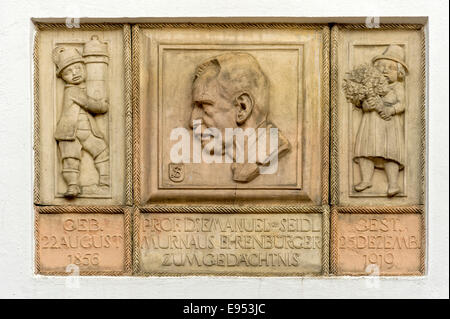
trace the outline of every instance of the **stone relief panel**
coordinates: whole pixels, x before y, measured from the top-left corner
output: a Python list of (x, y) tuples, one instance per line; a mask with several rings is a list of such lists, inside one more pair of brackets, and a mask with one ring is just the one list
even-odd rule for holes
[(335, 28), (336, 35), (334, 62), (337, 64), (335, 106), (337, 115), (332, 126), (335, 128), (333, 138), (338, 144), (333, 154), (339, 166), (333, 173), (335, 187), (332, 191), (335, 204), (346, 205), (414, 205), (423, 203), (424, 167), (424, 147), (422, 135), (424, 131), (424, 102), (422, 93), (424, 89), (423, 61), (421, 42), (422, 34), (420, 30), (351, 30)]
[(127, 160), (131, 163), (131, 156), (127, 159), (125, 142), (127, 133), (131, 136), (131, 114), (130, 127), (126, 128), (127, 95), (125, 91), (125, 74), (124, 51), (130, 52), (131, 48), (124, 49), (124, 32), (119, 25), (116, 30), (94, 31), (41, 30), (38, 37), (37, 60), (38, 73), (36, 80), (38, 84), (38, 105), (36, 109), (38, 121), (38, 151), (36, 155), (38, 180), (36, 194), (36, 201), (41, 204), (98, 205), (125, 203), (127, 195), (131, 200), (131, 191), (126, 191), (127, 180), (132, 178), (126, 168)]
[(328, 135), (323, 130), (324, 112), (323, 77), (329, 76), (323, 72), (323, 43), (328, 37), (328, 27), (306, 30), (299, 27), (286, 30), (252, 28), (241, 30), (231, 27), (223, 29), (180, 28), (174, 27), (154, 28), (150, 25), (138, 28), (139, 60), (138, 69), (140, 84), (138, 150), (139, 180), (135, 186), (139, 191), (139, 204), (196, 202), (201, 203), (245, 203), (256, 202), (321, 204), (322, 186), (328, 180), (322, 180), (322, 164), (329, 156), (322, 157), (323, 139)]
[[(74, 47), (58, 45), (53, 51), (53, 60), (56, 66), (57, 76), (63, 80), (64, 84), (61, 113), (56, 126), (55, 135), (62, 164), (61, 174), (66, 185), (64, 197), (71, 198), (79, 196), (101, 196), (110, 197), (110, 180), (109, 147), (107, 139), (107, 116), (109, 105), (109, 95), (107, 81), (109, 56), (107, 43), (100, 42), (97, 35), (93, 35), (91, 40), (83, 44), (82, 51)], [(92, 173), (92, 165), (86, 164), (82, 166), (82, 151), (92, 160), (97, 174)], [(80, 175), (90, 177), (98, 174), (98, 180), (80, 182)], [(104, 126), (103, 131), (98, 126)]]

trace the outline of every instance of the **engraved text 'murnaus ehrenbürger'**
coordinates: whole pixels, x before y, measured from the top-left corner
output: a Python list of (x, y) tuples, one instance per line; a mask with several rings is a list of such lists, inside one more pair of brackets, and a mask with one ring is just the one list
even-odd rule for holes
[[(63, 196), (70, 198), (76, 197), (82, 194), (108, 194), (110, 186), (109, 148), (105, 134), (101, 130), (96, 120), (96, 116), (107, 113), (109, 106), (107, 82), (107, 73), (109, 58), (107, 44), (99, 41), (98, 36), (94, 35), (91, 40), (85, 43), (82, 54), (77, 48), (66, 46), (57, 46), (53, 51), (53, 60), (56, 65), (56, 73), (64, 82), (64, 93), (62, 111), (56, 128), (55, 135), (62, 162), (62, 176), (67, 185), (67, 189)], [(80, 166), (82, 149), (92, 157), (99, 176), (97, 185), (80, 185)]]
[(405, 160), (405, 146), (404, 133), (400, 119), (405, 110), (404, 90), (403, 81), (409, 69), (404, 61), (404, 53), (402, 47), (395, 45), (389, 45), (383, 53), (372, 58), (372, 65), (361, 65), (348, 73), (343, 85), (347, 100), (362, 111), (362, 117), (356, 137), (354, 146), (353, 159), (359, 166), (361, 174), (361, 181), (353, 187), (356, 192), (362, 192), (372, 186), (372, 179), (375, 168), (384, 169), (387, 177), (387, 196), (391, 197), (400, 193), (401, 189), (398, 183), (399, 171), (404, 168)]

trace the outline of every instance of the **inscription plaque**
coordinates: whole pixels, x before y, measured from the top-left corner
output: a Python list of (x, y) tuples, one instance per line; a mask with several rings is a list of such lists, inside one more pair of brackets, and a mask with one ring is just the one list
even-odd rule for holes
[(126, 231), (127, 226), (124, 220), (125, 215), (117, 213), (113, 214), (98, 214), (82, 213), (78, 214), (66, 213), (36, 213), (37, 264), (37, 272), (41, 274), (69, 274), (76, 267), (81, 275), (88, 274), (121, 274), (130, 271), (128, 263), (129, 258), (126, 246), (130, 245), (129, 236)]
[(313, 213), (303, 214), (153, 214), (142, 213), (139, 217), (139, 235), (137, 248), (139, 256), (137, 262), (141, 273), (156, 275), (196, 274), (217, 275), (317, 275), (322, 273), (322, 256), (323, 252), (322, 215)]
[(423, 254), (424, 250), (422, 214), (347, 214), (338, 214), (334, 238), (333, 248), (336, 252), (336, 273), (340, 275), (419, 275), (423, 274)]

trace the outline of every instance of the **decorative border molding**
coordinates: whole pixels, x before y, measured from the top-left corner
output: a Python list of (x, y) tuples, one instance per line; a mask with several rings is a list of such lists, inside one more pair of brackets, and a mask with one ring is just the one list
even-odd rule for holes
[(322, 144), (321, 142), (322, 152), (321, 154), (322, 158), (321, 178), (322, 190), (322, 205), (329, 205), (329, 188), (330, 152), (329, 154), (330, 148), (329, 146), (330, 142), (330, 28), (327, 26), (322, 28), (322, 66), (321, 70), (322, 74), (321, 94), (322, 114)]
[(420, 30), (421, 36), (421, 50), (420, 81), (421, 81), (420, 90), (421, 94), (420, 107), (421, 139), (420, 142), (420, 173), (421, 191), (419, 199), (419, 202), (424, 205), (426, 204), (426, 194), (427, 174), (426, 170), (427, 156), (427, 122), (426, 118), (427, 112), (427, 101), (426, 97), (427, 85), (426, 63), (427, 59), (426, 54), (426, 43), (425, 26), (422, 26)]
[(324, 205), (322, 215), (322, 276), (329, 276), (330, 268), (330, 231), (331, 233), (330, 224), (330, 208), (328, 205)]
[(332, 27), (331, 34), (331, 82), (330, 86), (331, 102), (331, 152), (330, 179), (331, 205), (339, 205), (340, 192), (339, 181), (339, 137), (338, 90), (338, 77), (339, 73), (338, 64), (338, 55), (337, 51), (339, 30), (412, 30), (420, 31), (421, 37), (421, 41), (420, 45), (421, 49), (420, 82), (420, 134), (421, 138), (419, 146), (420, 158), (420, 168), (419, 177), (420, 183), (419, 204), (422, 205), (426, 203), (426, 77), (426, 49), (425, 26), (418, 24), (381, 24), (379, 28), (369, 28), (363, 24), (337, 24)]
[[(86, 31), (101, 31), (116, 30), (121, 29), (128, 24), (120, 23), (81, 23), (76, 27), (72, 27), (72, 29)], [(43, 23), (39, 22), (34, 24), (37, 30), (71, 30), (65, 23)]]
[[(131, 41), (130, 24), (125, 24), (99, 23), (101, 24), (80, 24), (80, 28), (75, 28), (75, 30), (88, 31), (96, 31), (123, 30), (124, 68), (124, 83), (125, 127), (125, 164), (126, 168), (124, 186), (125, 190), (124, 199), (124, 205), (132, 205), (133, 189), (132, 180), (133, 152), (131, 144), (132, 138), (132, 114), (131, 91), (132, 87), (131, 74)], [(34, 163), (34, 184), (33, 188), (34, 196), (34, 203), (40, 205), (40, 186), (41, 178), (40, 174), (41, 166), (40, 137), (40, 104), (39, 99), (40, 95), (39, 76), (39, 53), (40, 37), (41, 31), (52, 30), (62, 30), (71, 31), (65, 24), (57, 24), (35, 23), (35, 31), (33, 55), (33, 108), (34, 112), (33, 117), (34, 122), (33, 137)]]
[(394, 24), (388, 23), (390, 24), (380, 24), (379, 26), (375, 27), (370, 27), (365, 24), (335, 24), (334, 26), (341, 28), (339, 29), (352, 30), (405, 30), (420, 30), (424, 27), (423, 26), (422, 24)]
[(132, 208), (123, 206), (42, 206), (35, 206), (34, 230), (35, 238), (35, 274), (39, 275), (54, 276), (68, 276), (70, 273), (58, 271), (41, 271), (39, 248), (40, 244), (39, 237), (39, 215), (44, 214), (84, 214), (88, 213), (95, 214), (122, 214), (124, 217), (124, 271), (80, 271), (80, 276), (124, 276), (132, 274), (132, 223)]
[(33, 136), (34, 175), (34, 183), (33, 187), (34, 203), (40, 203), (40, 184), (41, 178), (40, 174), (41, 168), (41, 164), (40, 157), (41, 159), (40, 148), (40, 121), (39, 82), (39, 56), (40, 32), (38, 28), (35, 32), (33, 54), (33, 120), (34, 125)]
[(348, 273), (340, 274), (338, 268), (338, 261), (339, 257), (338, 248), (338, 231), (337, 227), (339, 214), (419, 214), (421, 218), (421, 232), (420, 270), (416, 273), (405, 273), (385, 274), (381, 276), (423, 276), (426, 272), (426, 248), (427, 240), (425, 207), (421, 205), (417, 206), (400, 206), (386, 207), (388, 206), (378, 207), (374, 206), (370, 207), (365, 206), (341, 207), (332, 206), (331, 211), (331, 227), (330, 262), (331, 260), (330, 269), (330, 273), (337, 276), (354, 276), (359, 277), (363, 276), (359, 273), (352, 274)]
[(133, 129), (132, 145), (133, 149), (133, 171), (134, 199), (133, 201), (134, 205), (139, 205), (141, 201), (141, 192), (142, 188), (141, 181), (141, 160), (140, 137), (141, 128), (140, 109), (140, 45), (140, 29), (139, 25), (133, 25), (132, 28), (132, 96), (133, 121), (132, 125)]
[(125, 100), (125, 144), (126, 160), (125, 164), (126, 166), (125, 181), (125, 205), (131, 206), (133, 203), (133, 149), (132, 145), (133, 137), (133, 118), (132, 95), (132, 61), (131, 48), (132, 46), (131, 29), (129, 24), (123, 24), (124, 56), (124, 68), (125, 72), (124, 81), (125, 86), (124, 90)]
[[(330, 254), (329, 249), (330, 221), (330, 208), (327, 204), (322, 206), (313, 206), (309, 207), (301, 206), (296, 206), (296, 211), (280, 211), (274, 212), (271, 210), (262, 212), (264, 213), (273, 213), (275, 216), (278, 213), (300, 213), (304, 214), (311, 213), (322, 214), (322, 273), (284, 273), (282, 272), (274, 274), (257, 273), (227, 272), (223, 272), (219, 274), (203, 273), (197, 273), (181, 272), (176, 274), (172, 273), (163, 273), (141, 272), (140, 249), (140, 219), (142, 214), (163, 213), (193, 213), (192, 211), (186, 211), (186, 207), (178, 206), (181, 211), (165, 211), (157, 210), (155, 205), (155, 210), (148, 207), (142, 208), (134, 207), (133, 212), (133, 276), (154, 277), (171, 277), (194, 276), (227, 277), (240, 277), (238, 276), (252, 277), (329, 277), (330, 262), (329, 258)], [(242, 213), (242, 211), (222, 211), (222, 213)], [(232, 209), (237, 207), (220, 206), (224, 209)], [(217, 213), (216, 211), (212, 212), (208, 210), (201, 213)], [(253, 214), (261, 213), (261, 211), (254, 211)], [(158, 206), (167, 209), (167, 206)], [(198, 212), (198, 206), (194, 212)]]
[(330, 52), (331, 58), (330, 82), (331, 105), (331, 125), (330, 154), (331, 158), (330, 163), (330, 176), (331, 180), (330, 182), (331, 204), (332, 205), (338, 204), (339, 200), (339, 141), (336, 135), (339, 133), (339, 125), (337, 105), (338, 105), (338, 68), (337, 66), (338, 62), (337, 57), (338, 35), (338, 28), (336, 25), (332, 27), (331, 34), (331, 48)]
[(196, 29), (210, 29), (208, 30), (217, 29), (281, 29), (292, 30), (296, 29), (319, 30), (329, 25), (327, 24), (311, 24), (289, 23), (145, 23), (141, 24), (135, 24), (141, 28), (156, 29), (178, 28), (185, 29), (191, 28)]
[(281, 214), (290, 213), (294, 214), (297, 213), (319, 213), (323, 212), (323, 206), (310, 206), (302, 205), (288, 206), (256, 205), (235, 206), (231, 205), (200, 205), (196, 206), (174, 205), (148, 205), (140, 207), (141, 213), (195, 213), (228, 214), (238, 213), (259, 214), (264, 214), (277, 213)]

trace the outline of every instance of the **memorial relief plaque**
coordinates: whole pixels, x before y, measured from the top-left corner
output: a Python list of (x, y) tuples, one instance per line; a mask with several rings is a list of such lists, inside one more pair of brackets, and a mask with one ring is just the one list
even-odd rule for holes
[(36, 270), (37, 274), (58, 275), (120, 275), (131, 274), (131, 212), (125, 209), (117, 208), (104, 208), (93, 213), (91, 208), (72, 209), (68, 208), (48, 207), (36, 209), (35, 239), (36, 243)]
[(162, 276), (169, 275), (195, 275), (272, 276), (322, 275), (328, 273), (328, 232), (323, 232), (328, 226), (322, 223), (329, 215), (318, 210), (307, 213), (237, 214), (144, 213), (135, 216), (135, 228), (139, 230), (138, 238), (134, 237), (134, 270), (136, 274)]
[(136, 202), (140, 205), (163, 204), (243, 204), (316, 205), (327, 204), (328, 192), (328, 73), (329, 27), (324, 25), (268, 24), (219, 24), (148, 24), (133, 26), (133, 54), (136, 98), (134, 102), (135, 138), (134, 156), (136, 173), (134, 184)]
[(331, 185), (332, 203), (337, 205), (378, 206), (407, 206), (424, 204), (425, 184), (425, 44), (423, 26), (417, 25), (387, 25), (372, 29), (351, 25), (337, 26), (332, 29), (332, 130), (332, 180)]
[(42, 275), (225, 276), (290, 276), (367, 275), (412, 276), (425, 274), (426, 229), (425, 225), (426, 135), (426, 94), (425, 33), (423, 25), (403, 24), (365, 25), (345, 24), (247, 23), (99, 23), (63, 24), (35, 23), (34, 56), (34, 168), (35, 272)]
[(402, 276), (411, 275), (423, 275), (425, 271), (425, 250), (426, 240), (424, 218), (420, 207), (397, 208), (394, 213), (389, 213), (387, 209), (372, 208), (372, 212), (356, 213), (354, 208), (349, 210), (343, 209), (337, 209), (332, 212), (332, 241), (331, 245), (332, 257), (331, 272), (338, 275), (363, 275), (367, 276), (394, 275)]
[(43, 205), (122, 205), (131, 202), (131, 136), (132, 132), (131, 115), (131, 90), (126, 88), (126, 82), (131, 83), (131, 31), (129, 25), (83, 25), (78, 28), (70, 29), (65, 25), (39, 24), (35, 40), (34, 68), (35, 74), (34, 82), (35, 123), (35, 203)]

